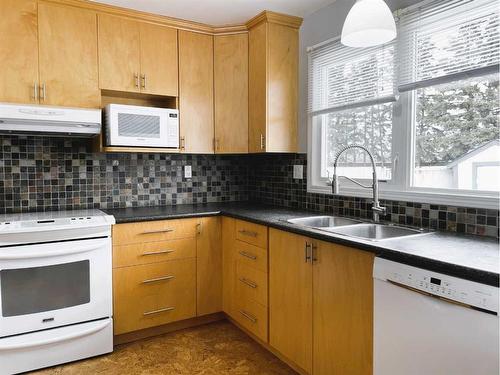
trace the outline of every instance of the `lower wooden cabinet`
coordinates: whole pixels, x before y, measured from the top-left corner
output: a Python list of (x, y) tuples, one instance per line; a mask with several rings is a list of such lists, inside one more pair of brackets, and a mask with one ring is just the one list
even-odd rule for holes
[(184, 259), (115, 269), (113, 273), (114, 293), (114, 334), (121, 334), (141, 329), (148, 328), (196, 316), (196, 262), (195, 258)]
[(305, 372), (316, 375), (372, 375), (373, 291), (372, 270), (374, 258), (373, 254), (355, 249), (320, 241), (270, 228), (269, 237), (269, 247), (270, 345), (291, 361), (302, 368)]
[(239, 220), (224, 217), (222, 222), (223, 266), (223, 311), (243, 327), (264, 342), (268, 342), (268, 281), (267, 258), (267, 227)]

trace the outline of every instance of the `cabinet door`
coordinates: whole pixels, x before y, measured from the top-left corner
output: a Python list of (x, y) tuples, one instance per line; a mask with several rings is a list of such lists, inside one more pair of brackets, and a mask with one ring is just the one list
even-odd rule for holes
[(248, 153), (248, 34), (236, 34), (234, 35), (223, 35), (214, 37), (214, 70), (215, 92), (215, 153)]
[(214, 121), (213, 98), (213, 36), (179, 30), (179, 65), (180, 117), (181, 148), (187, 153), (214, 153)]
[(270, 229), (269, 246), (269, 297), (270, 319), (270, 345), (310, 374), (312, 370), (312, 265), (306, 258), (306, 245), (308, 238), (275, 229)]
[(221, 222), (220, 217), (207, 217), (200, 220), (197, 239), (197, 315), (199, 316), (222, 311), (222, 257), (221, 234)]
[(0, 59), (2, 67), (0, 71), (0, 102), (36, 103), (38, 94), (36, 87), (38, 83), (38, 51), (37, 18), (37, 0), (0, 0), (0, 6), (2, 10), (2, 19), (0, 23)]
[(233, 308), (235, 291), (236, 259), (234, 258), (235, 234), (235, 226), (236, 220), (228, 217), (222, 217), (222, 239), (223, 261), (223, 268), (222, 272), (223, 278), (223, 310), (226, 314), (231, 315), (233, 314)]
[(249, 30), (249, 152), (253, 153), (266, 151), (266, 135), (267, 113), (267, 24), (263, 23)]
[(141, 47), (140, 51), (141, 61), (141, 92), (150, 94), (170, 96), (178, 96), (178, 58), (177, 35), (177, 30), (172, 28), (146, 23), (140, 23), (140, 43)]
[(298, 29), (272, 23), (268, 25), (268, 49), (269, 53), (268, 70), (268, 102), (267, 147), (267, 151), (276, 152), (296, 152), (297, 148), (298, 96)]
[(313, 300), (314, 322), (314, 375), (372, 375), (373, 295), (373, 285), (372, 274), (374, 255), (370, 253), (330, 243), (318, 242), (315, 254), (317, 259), (313, 268), (313, 280), (314, 296)]
[(96, 13), (91, 11), (78, 8), (48, 3), (39, 2), (38, 14), (39, 18), (39, 51), (40, 83), (42, 87), (40, 99), (41, 104), (81, 107), (100, 108), (100, 92), (98, 82), (97, 29)]
[(101, 89), (136, 92), (140, 92), (140, 36), (139, 23), (128, 19), (104, 14), (98, 14), (99, 26), (99, 83)]

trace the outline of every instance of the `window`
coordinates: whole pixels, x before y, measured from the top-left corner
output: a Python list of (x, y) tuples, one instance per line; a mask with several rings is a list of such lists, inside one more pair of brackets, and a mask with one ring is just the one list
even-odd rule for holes
[[(333, 163), (339, 148), (353, 144), (363, 145), (371, 151), (377, 163), (377, 172), (381, 185), (381, 195), (386, 198), (415, 200), (418, 196), (424, 201), (434, 203), (472, 204), (485, 207), (498, 206), (498, 193), (500, 189), (500, 149), (498, 120), (500, 25), (496, 0), (428, 0), (398, 12), (398, 39), (386, 45), (369, 48), (352, 48), (343, 46), (338, 39), (326, 42), (309, 49), (309, 172), (308, 191), (327, 192), (329, 178), (333, 173)], [(371, 179), (371, 167), (367, 154), (355, 149), (347, 152), (339, 159), (338, 174), (360, 179)], [(368, 196), (370, 192), (363, 191), (348, 181), (341, 180), (341, 194), (361, 196)]]

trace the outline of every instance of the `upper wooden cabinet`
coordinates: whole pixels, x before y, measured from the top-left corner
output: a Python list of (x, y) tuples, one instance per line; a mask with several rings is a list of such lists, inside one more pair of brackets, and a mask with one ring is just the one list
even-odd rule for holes
[(249, 33), (249, 152), (297, 152), (298, 90), (298, 30), (302, 19), (290, 17), (286, 22), (263, 18), (258, 22), (252, 23)]
[(248, 33), (241, 34), (214, 36), (214, 74), (215, 96), (215, 153), (248, 153)]
[(0, 25), (0, 60), (2, 64), (2, 70), (0, 74), (0, 101), (26, 103), (82, 107), (100, 107), (100, 94), (98, 86), (97, 34), (96, 13), (88, 10), (40, 1), (37, 8), (37, 1), (23, 0), (1, 0), (2, 18)]
[(140, 92), (150, 94), (170, 96), (177, 96), (178, 88), (177, 29), (136, 21), (121, 17), (104, 14), (99, 14), (99, 80), (101, 89), (132, 92)]
[(39, 2), (38, 16), (39, 32), (39, 49), (40, 103), (50, 105), (98, 108), (100, 104), (100, 92), (98, 84), (97, 28), (96, 13), (92, 11), (49, 3)]
[(2, 11), (2, 18), (0, 24), (0, 61), (2, 67), (0, 71), (0, 102), (38, 103), (38, 47), (37, 0), (0, 0), (0, 4)]
[(214, 153), (214, 99), (213, 92), (214, 86), (213, 73), (213, 37), (214, 36), (179, 30), (179, 95), (181, 151), (188, 153)]

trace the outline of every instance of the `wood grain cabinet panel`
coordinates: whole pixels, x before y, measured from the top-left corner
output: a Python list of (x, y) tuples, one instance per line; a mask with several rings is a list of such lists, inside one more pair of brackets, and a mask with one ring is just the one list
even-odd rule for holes
[(177, 29), (146, 23), (140, 23), (140, 41), (141, 51), (140, 56), (141, 92), (155, 95), (178, 96), (178, 56), (177, 33)]
[(310, 263), (306, 261), (306, 245), (309, 241), (306, 237), (270, 228), (269, 233), (269, 307), (270, 345), (307, 372), (312, 373), (313, 319), (312, 268)]
[(223, 311), (231, 317), (234, 309), (235, 291), (236, 285), (235, 281), (236, 275), (235, 238), (235, 228), (236, 220), (228, 217), (222, 217), (222, 265), (223, 287), (222, 301), (223, 307)]
[(99, 30), (98, 34), (99, 46), (99, 80), (101, 89), (120, 91), (140, 92), (140, 26), (138, 22), (125, 18), (103, 14), (98, 14), (98, 20)]
[(222, 254), (221, 231), (221, 221), (220, 217), (208, 217), (200, 219), (199, 228), (197, 239), (197, 316), (205, 315), (222, 311)]
[(181, 150), (187, 153), (214, 153), (214, 109), (213, 90), (214, 86), (213, 75), (213, 36), (180, 30), (179, 35), (179, 95)]
[(243, 263), (237, 261), (236, 272), (236, 294), (240, 300), (240, 298), (248, 300), (252, 300), (264, 306), (268, 306), (268, 288), (267, 273), (258, 270), (254, 268), (250, 267)]
[(248, 33), (230, 35), (215, 35), (214, 40), (214, 64), (215, 118), (215, 153), (248, 153)]
[(236, 239), (240, 241), (246, 242), (252, 245), (267, 249), (268, 245), (268, 228), (265, 226), (253, 223), (240, 220), (237, 220), (235, 225), (236, 233)]
[(192, 258), (151, 264), (113, 269), (114, 297), (114, 334), (116, 335), (164, 324), (196, 316), (196, 260)]
[(234, 241), (234, 256), (237, 262), (241, 263), (266, 273), (268, 272), (268, 250), (239, 240)]
[(0, 26), (0, 59), (1, 63), (0, 76), (0, 102), (29, 103), (38, 103), (38, 36), (37, 13), (37, 0), (0, 0), (0, 6), (2, 10)]
[(49, 105), (100, 108), (100, 93), (98, 79), (97, 30), (97, 16), (95, 12), (77, 8), (49, 3), (39, 2), (38, 14), (39, 30), (39, 69), (41, 90), (40, 91), (40, 103)]
[(293, 27), (277, 22), (270, 22), (264, 21), (250, 28), (249, 35), (249, 152), (297, 152), (298, 95), (298, 27)]
[(374, 254), (339, 245), (318, 241), (316, 245), (313, 278), (314, 344), (314, 374), (321, 375), (339, 374), (346, 375), (371, 375), (373, 359), (373, 284), (372, 273), (374, 258)]

